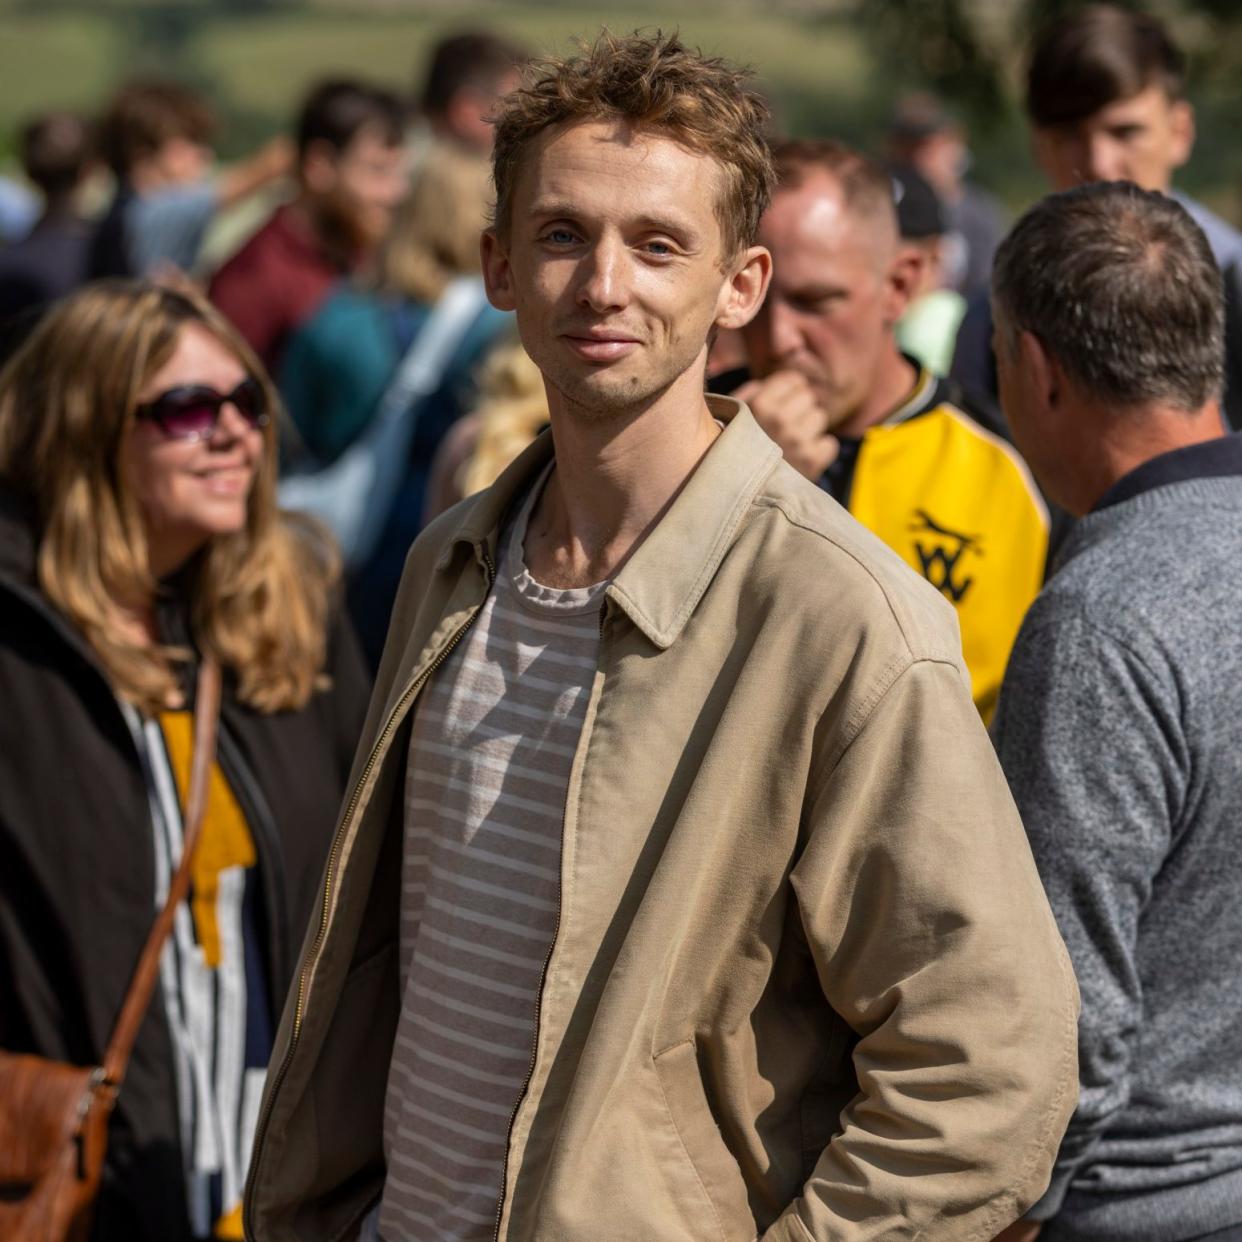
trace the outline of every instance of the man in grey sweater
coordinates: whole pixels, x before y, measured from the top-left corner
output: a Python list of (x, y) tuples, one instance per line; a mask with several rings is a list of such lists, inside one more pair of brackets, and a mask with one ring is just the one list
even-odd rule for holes
[(1223, 301), (1220, 277), (1206, 239), (1181, 206), (1161, 195), (1113, 181), (1049, 196), (1022, 218), (998, 253), (992, 286), (1000, 391), (1016, 442), (1051, 497), (1080, 519), (1061, 550), (1055, 574), (1024, 620), (1004, 681), (993, 735), (1081, 985), (1080, 1100), (1044, 1198), (1002, 1237), (1047, 1242), (1179, 1242), (1186, 1239), (1242, 1239), (1242, 634), (1236, 624), (1242, 589), (1242, 435), (1221, 435)]

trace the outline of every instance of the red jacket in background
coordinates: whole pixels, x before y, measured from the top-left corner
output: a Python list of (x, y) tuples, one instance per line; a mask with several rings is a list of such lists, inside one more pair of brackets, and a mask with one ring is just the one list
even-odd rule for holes
[(328, 256), (309, 226), (289, 204), (278, 209), (267, 223), (217, 271), (209, 290), (211, 299), (234, 324), (258, 354), (272, 375), (276, 377), (283, 347), (291, 331), (311, 316), (346, 269)]

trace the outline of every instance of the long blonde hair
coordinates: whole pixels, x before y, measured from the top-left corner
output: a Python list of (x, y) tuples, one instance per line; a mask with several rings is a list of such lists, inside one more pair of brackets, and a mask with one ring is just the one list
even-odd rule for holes
[(546, 392), (541, 374), (517, 338), (506, 338), (493, 349), (482, 370), (478, 413), (478, 436), (472, 456), (463, 464), (456, 481), (461, 496), (469, 496), (491, 485), (505, 468), (526, 448), (549, 422)]
[[(194, 288), (137, 281), (108, 281), (85, 287), (50, 311), (0, 375), (0, 479), (34, 499), (40, 521), (36, 570), (43, 592), (86, 636), (118, 694), (146, 711), (157, 712), (179, 697), (177, 666), (189, 654), (174, 647), (143, 645), (126, 625), (126, 609), (155, 601), (159, 586), (150, 573), (145, 529), (139, 505), (122, 469), (122, 443), (144, 384), (172, 357), (183, 325), (197, 322), (231, 350), (261, 386), (273, 415), (279, 408), (274, 388), (254, 354), (232, 326)], [(274, 416), (264, 431), (264, 451), (250, 495), (245, 529), (212, 538), (195, 562), (189, 588), (190, 622), (196, 644), (235, 673), (240, 701), (264, 713), (300, 707), (310, 698), (324, 665), (329, 597), (340, 565), (330, 540), (310, 524), (276, 509), (277, 421)]]
[(410, 193), (399, 208), (378, 260), (377, 285), (383, 291), (397, 293), (423, 303), (434, 304), (454, 277), (481, 272), (480, 235), (486, 224), (489, 202), (489, 170), (486, 158), (440, 143), (435, 145), (420, 168)]

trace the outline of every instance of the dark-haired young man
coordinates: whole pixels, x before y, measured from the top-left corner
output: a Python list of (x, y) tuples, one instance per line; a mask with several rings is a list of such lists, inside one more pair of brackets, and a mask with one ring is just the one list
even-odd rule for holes
[(1127, 184), (1104, 182), (1049, 197), (1026, 214), (999, 250), (993, 280), (1001, 395), (1016, 440), (1051, 497), (1079, 519), (1060, 552), (1059, 569), (1024, 620), (1005, 679), (994, 729), (997, 746), (1081, 985), (1080, 1102), (1061, 1148), (1051, 1188), (1013, 1237), (1053, 1242), (1167, 1242), (1171, 1239), (1242, 1240), (1242, 903), (1242, 851), (1242, 643), (1232, 622), (1242, 590), (1242, 435), (1223, 436), (1219, 413), (1223, 312), (1219, 275), (1204, 235), (1175, 201)]
[(410, 553), (349, 798), (324, 880), (323, 916), (306, 943), (296, 1000), (284, 1016), (248, 1188), (247, 1236), (257, 1242), (381, 1237), (386, 1242), (688, 1242), (849, 1242), (914, 1235), (931, 1242), (991, 1236), (1040, 1194), (1073, 1096), (1075, 986), (993, 752), (970, 698), (951, 608), (887, 549), (786, 463), (740, 401), (703, 396), (710, 336), (743, 325), (762, 302), (772, 263), (754, 237), (772, 182), (762, 107), (739, 72), (665, 37), (602, 38), (584, 55), (548, 67), (508, 100), (496, 126), (496, 218), (483, 243), (491, 300), (510, 311), (545, 381), (552, 427), (491, 488), (436, 519)]
[[(1201, 204), (1172, 188), (1173, 174), (1190, 159), (1195, 136), (1193, 107), (1184, 96), (1185, 58), (1159, 19), (1131, 8), (1099, 3), (1068, 14), (1045, 28), (1032, 47), (1026, 78), (1026, 107), (1036, 159), (1052, 188), (1058, 191), (1097, 181), (1125, 180), (1145, 189), (1169, 194), (1185, 208), (1207, 236), (1230, 293), (1225, 336), (1226, 377), (1225, 404), (1234, 425), (1242, 425), (1242, 326), (1238, 312), (1242, 296), (1242, 235)], [(995, 363), (991, 353), (991, 317), (986, 297), (973, 304), (961, 329), (951, 374), (971, 391), (996, 393)]]
[(528, 52), (516, 43), (488, 31), (464, 30), (445, 36), (431, 48), (419, 102), (421, 117), (429, 124), (434, 140), (451, 142), (486, 155), (492, 150), (493, 128), (490, 118), (498, 99), (519, 85), (521, 68), (529, 58)]
[(404, 109), (392, 93), (355, 81), (328, 81), (313, 89), (302, 106), (296, 129), (297, 198), (284, 206), (217, 271), (209, 289), (213, 301), (227, 314), (273, 373), (277, 373), (283, 347), (290, 332), (315, 312), (332, 286), (346, 273), (368, 258), (388, 231), (395, 209), (408, 188), (403, 137)]

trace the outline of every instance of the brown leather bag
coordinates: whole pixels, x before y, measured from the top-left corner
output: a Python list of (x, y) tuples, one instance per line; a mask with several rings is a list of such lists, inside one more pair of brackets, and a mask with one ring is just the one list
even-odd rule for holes
[(101, 1065), (89, 1069), (34, 1056), (0, 1052), (0, 1238), (5, 1242), (86, 1242), (104, 1162), (109, 1117), (126, 1074), (130, 1054), (157, 983), (161, 950), (173, 926), (176, 910), (190, 889), (190, 869), (205, 810), (211, 769), (214, 760), (221, 688), (220, 669), (214, 660), (204, 660), (199, 671), (195, 704), (194, 745), (181, 860), (170, 884), (168, 897), (149, 932)]

